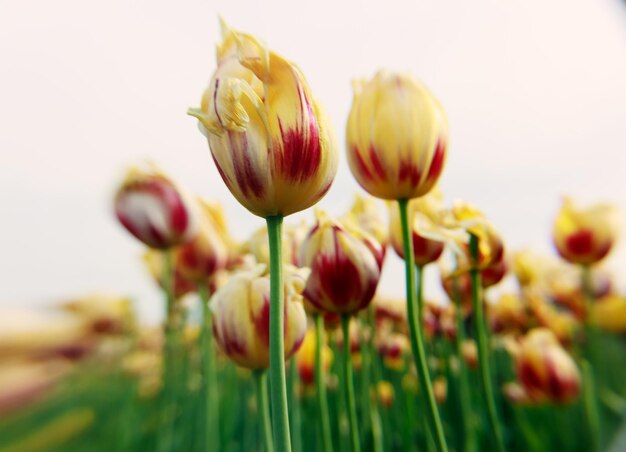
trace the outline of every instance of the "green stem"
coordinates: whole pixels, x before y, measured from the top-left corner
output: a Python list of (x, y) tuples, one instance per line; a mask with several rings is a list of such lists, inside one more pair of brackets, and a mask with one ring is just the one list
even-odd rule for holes
[(600, 415), (598, 410), (597, 391), (593, 369), (588, 359), (593, 356), (594, 348), (594, 327), (591, 322), (591, 313), (594, 300), (590, 267), (586, 265), (582, 265), (582, 287), (585, 304), (585, 332), (586, 344), (585, 351), (586, 359), (582, 358), (580, 363), (583, 375), (584, 403), (585, 414), (588, 421), (591, 449), (594, 452), (598, 452), (602, 450), (601, 437), (601, 424)]
[(487, 332), (484, 316), (484, 312), (480, 293), (481, 285), (480, 272), (478, 268), (479, 256), (478, 243), (478, 239), (474, 234), (470, 234), (470, 252), (473, 264), (470, 272), (472, 284), (472, 294), (477, 338), (479, 367), (483, 393), (487, 409), (488, 418), (495, 441), (497, 450), (501, 452), (505, 451), (504, 443), (498, 415), (496, 408), (489, 361), (490, 356)]
[(288, 400), (290, 411), (290, 427), (291, 431), (293, 452), (298, 452), (302, 451), (301, 413), (301, 402), (296, 393), (297, 386), (299, 377), (297, 364), (295, 356), (289, 361), (289, 373), (287, 381), (288, 391)]
[(175, 350), (177, 346), (177, 334), (175, 320), (175, 301), (173, 287), (174, 270), (173, 253), (170, 249), (163, 252), (163, 264), (162, 285), (165, 297), (166, 307), (166, 317), (164, 323), (165, 342), (163, 348), (163, 383), (161, 395), (161, 419), (162, 425), (159, 434), (157, 449), (159, 451), (166, 451), (171, 449), (174, 435), (174, 425), (177, 407), (177, 396), (175, 360)]
[(324, 451), (331, 452), (333, 451), (329, 413), (328, 403), (326, 391), (325, 376), (322, 353), (324, 333), (323, 317), (319, 314), (315, 314), (314, 318), (316, 333), (315, 358), (315, 379), (317, 391), (319, 410), (321, 420), (322, 436)]
[(202, 327), (202, 358), (204, 382), (204, 393), (205, 397), (204, 412), (206, 435), (204, 447), (205, 451), (219, 450), (220, 446), (219, 423), (219, 399), (217, 379), (215, 349), (213, 341), (211, 312), (209, 308), (209, 297), (207, 284), (205, 282), (198, 285), (198, 292), (200, 296), (202, 307), (203, 320)]
[(282, 265), (282, 225), (283, 217), (279, 215), (266, 218), (269, 242), (270, 260), (270, 332), (269, 336), (270, 358), (270, 382), (272, 415), (274, 439), (278, 450), (282, 452), (291, 452), (291, 447), (286, 386), (284, 340), (284, 295)]
[(408, 200), (398, 200), (401, 220), (405, 266), (407, 307), (407, 313), (410, 332), (411, 346), (421, 385), (426, 397), (426, 410), (437, 448), (441, 452), (447, 451), (447, 446), (439, 414), (435, 400), (427, 364), (422, 331), (424, 326), (418, 324), (419, 313), (416, 299), (422, 296), (417, 297), (413, 245), (408, 216)]
[(460, 292), (458, 285), (458, 278), (455, 277), (453, 281), (453, 287), (455, 302), (456, 329), (455, 342), (456, 353), (458, 365), (458, 376), (459, 398), (464, 437), (463, 448), (464, 452), (475, 452), (475, 447), (474, 432), (472, 420), (473, 415), (471, 407), (471, 403), (470, 390), (468, 376), (468, 368), (463, 355), (463, 344), (466, 338), (465, 331), (465, 327)]
[(351, 448), (352, 452), (360, 452), (360, 444), (358, 426), (356, 412), (355, 393), (354, 389), (353, 374), (350, 345), (349, 326), (350, 319), (349, 315), (342, 315), (341, 319), (342, 323), (343, 341), (344, 376), (346, 391), (346, 400), (348, 411), (350, 432)]
[(593, 302), (593, 293), (590, 268), (586, 265), (582, 265), (581, 268), (582, 272), (581, 277), (581, 282), (584, 300), (584, 306), (585, 326), (590, 329), (591, 323), (591, 313)]
[(585, 413), (589, 427), (590, 440), (591, 446), (590, 450), (594, 452), (598, 452), (602, 450), (601, 445), (600, 424), (601, 426), (596, 397), (596, 393), (595, 382), (592, 369), (590, 363), (586, 360), (582, 360), (581, 364), (583, 376), (584, 398)]
[[(379, 411), (379, 404), (377, 390), (378, 378), (376, 370), (376, 359), (374, 343), (375, 321), (374, 307), (370, 305), (366, 311), (369, 336), (364, 356), (363, 355), (362, 371), (367, 378), (364, 378), (365, 394), (366, 399), (364, 401), (365, 407), (369, 407), (374, 452), (382, 452), (383, 448), (383, 431)], [(370, 395), (371, 388), (373, 388), (376, 396), (372, 399)]]
[(257, 412), (259, 417), (262, 433), (265, 452), (273, 452), (274, 450), (271, 427), (267, 388), (267, 375), (265, 370), (255, 371), (254, 374), (257, 396)]

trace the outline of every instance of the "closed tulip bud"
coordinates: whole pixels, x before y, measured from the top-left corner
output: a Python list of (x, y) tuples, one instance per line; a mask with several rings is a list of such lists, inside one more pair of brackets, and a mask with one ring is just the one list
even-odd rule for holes
[(347, 126), (347, 157), (350, 168), (357, 181), (367, 192), (376, 197), (390, 200), (411, 199), (425, 195), (434, 187), (442, 172), (447, 154), (448, 134), (447, 120), (442, 107), (432, 94), (419, 82), (409, 75), (380, 71), (369, 81), (355, 83), (354, 99)]
[(130, 299), (114, 295), (102, 294), (95, 294), (93, 295), (76, 299), (63, 303), (62, 307), (65, 311), (70, 312), (78, 316), (84, 321), (88, 331), (95, 334), (103, 334), (120, 335), (132, 333), (136, 330), (137, 326), (136, 320), (132, 308), (132, 304)]
[[(305, 385), (314, 385), (315, 369), (316, 333), (314, 328), (309, 328), (305, 336), (303, 343), (296, 355), (296, 361), (301, 382)], [(332, 350), (324, 341), (322, 347), (321, 353), (322, 361), (323, 370), (326, 375), (332, 364), (333, 358)]]
[(456, 272), (447, 274), (442, 272), (441, 277), (442, 286), (451, 301), (462, 306), (464, 314), (467, 314), (472, 308), (472, 283), (471, 278), (468, 272)]
[(349, 219), (355, 222), (363, 230), (374, 237), (378, 243), (385, 247), (389, 241), (388, 229), (385, 220), (378, 207), (376, 200), (370, 197), (365, 197), (358, 194), (350, 210), (341, 220)]
[[(165, 258), (164, 253), (156, 250), (147, 250), (143, 256), (143, 260), (150, 274), (161, 288), (164, 288), (163, 274), (164, 272)], [(175, 268), (173, 273), (172, 284), (172, 289), (175, 299), (180, 299), (187, 294), (195, 291), (198, 285), (182, 275), (179, 268)]]
[(617, 233), (617, 222), (615, 209), (611, 206), (604, 204), (598, 204), (586, 209), (582, 209), (575, 205), (571, 199), (565, 198), (561, 209), (555, 221), (553, 231), (553, 239), (557, 250), (563, 259), (575, 264), (589, 265), (600, 261), (608, 255), (616, 239)]
[(222, 23), (223, 42), (217, 48), (217, 68), (202, 98), (200, 109), (189, 109), (189, 114), (199, 119), (200, 128), (207, 138), (212, 155), (222, 179), (238, 201), (253, 214), (263, 217), (279, 215), (285, 216), (305, 209), (317, 203), (329, 189), (337, 170), (338, 154), (329, 121), (313, 97), (310, 87), (297, 67), (269, 49), (253, 36), (233, 30)]
[(227, 266), (229, 259), (229, 246), (232, 242), (226, 224), (222, 208), (219, 204), (213, 204), (203, 200), (199, 200), (199, 228), (198, 233), (194, 239), (188, 243), (176, 248), (174, 258), (176, 268), (182, 277), (193, 282), (205, 281)]
[(395, 393), (393, 385), (389, 381), (383, 380), (377, 383), (376, 387), (376, 391), (378, 399), (380, 403), (383, 408), (389, 408), (392, 406), (394, 399), (394, 393)]
[(468, 262), (463, 262), (459, 265), (463, 267), (476, 265), (482, 269), (502, 261), (504, 256), (504, 245), (500, 236), (492, 225), (488, 221), (482, 212), (478, 210), (475, 206), (463, 201), (456, 201), (453, 206), (452, 213), (457, 227), (461, 227), (471, 234), (478, 238), (478, 252), (479, 250), (478, 262), (473, 262), (469, 254), (469, 247), (463, 257)]
[(520, 286), (525, 287), (539, 283), (541, 281), (542, 275), (547, 269), (549, 265), (549, 260), (546, 258), (529, 250), (523, 250), (513, 253), (511, 261), (512, 265), (512, 271), (518, 281)]
[(521, 342), (516, 362), (516, 370), (518, 378), (529, 396), (536, 401), (548, 401), (558, 403), (566, 403), (575, 399), (578, 395), (580, 387), (580, 375), (577, 367), (573, 359), (562, 347), (556, 337), (551, 331), (544, 328), (535, 328), (527, 333)]
[(495, 285), (502, 281), (506, 275), (508, 270), (508, 266), (505, 259), (502, 259), (486, 267), (481, 270), (481, 283), (484, 288), (490, 287)]
[(324, 212), (317, 211), (317, 223), (309, 233), (303, 244), (300, 262), (302, 266), (310, 268), (311, 274), (307, 282), (304, 295), (308, 302), (321, 311), (342, 314), (352, 314), (366, 307), (372, 299), (381, 275), (381, 270), (376, 254), (372, 252), (372, 246), (382, 247), (374, 241), (361, 240), (362, 235), (360, 231), (356, 233), (347, 229), (339, 223), (329, 218)]
[[(213, 329), (216, 342), (228, 357), (241, 366), (251, 369), (266, 369), (269, 365), (269, 324), (270, 302), (270, 276), (264, 276), (265, 266), (260, 265), (251, 271), (243, 271), (236, 274), (222, 287), (215, 292), (210, 301), (210, 307), (213, 313)], [(306, 271), (288, 267), (285, 273), (285, 326), (284, 330), (285, 360), (293, 355), (299, 348), (305, 336), (307, 327), (306, 316), (302, 302), (302, 292), (304, 285)]]
[(116, 216), (120, 222), (130, 233), (149, 247), (156, 249), (165, 249), (188, 242), (193, 238), (197, 231), (197, 214), (195, 204), (169, 178), (153, 166), (149, 166), (145, 168), (133, 167), (128, 170), (126, 177), (115, 196), (114, 204)]
[(537, 293), (527, 294), (530, 311), (539, 325), (548, 329), (554, 333), (560, 342), (565, 343), (571, 343), (580, 326), (580, 322), (575, 315), (568, 311), (557, 309), (557, 307)]
[(513, 294), (503, 294), (495, 303), (487, 304), (487, 314), (491, 328), (494, 332), (517, 331), (523, 329), (527, 322), (526, 306), (523, 300), (520, 296)]
[(478, 355), (477, 346), (475, 341), (471, 339), (467, 339), (462, 342), (461, 350), (463, 359), (467, 366), (471, 369), (476, 369), (478, 364)]
[(626, 298), (618, 295), (609, 295), (598, 300), (592, 305), (591, 312), (591, 323), (604, 330), (615, 333), (626, 333)]
[(397, 326), (406, 324), (406, 302), (404, 299), (392, 298), (376, 295), (373, 301), (376, 322), (380, 322), (388, 320)]
[[(409, 202), (408, 209), (408, 215), (412, 232), (412, 236), (415, 265), (422, 266), (438, 260), (444, 249), (444, 242), (440, 240), (435, 240), (425, 237), (423, 231), (420, 235), (420, 231), (435, 229), (436, 220), (434, 217), (440, 201), (433, 193), (423, 198), (413, 200)], [(404, 254), (401, 223), (399, 211), (396, 206), (390, 206), (390, 242), (392, 247), (399, 256), (404, 259)]]
[(445, 377), (436, 377), (433, 382), (433, 390), (436, 402), (440, 405), (444, 404), (447, 398), (447, 381)]

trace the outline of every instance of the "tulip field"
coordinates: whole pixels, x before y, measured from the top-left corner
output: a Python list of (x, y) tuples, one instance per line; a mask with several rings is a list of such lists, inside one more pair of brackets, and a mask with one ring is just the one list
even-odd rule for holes
[[(566, 197), (546, 235), (552, 238), (554, 254), (509, 248), (500, 230), (471, 201), (448, 202), (437, 185), (447, 160), (449, 135), (445, 108), (427, 87), (410, 74), (383, 70), (355, 83), (344, 148), (337, 143), (330, 122), (299, 67), (252, 36), (223, 23), (215, 67), (197, 108), (188, 109), (189, 120), (197, 123), (221, 178), (210, 183), (225, 185), (248, 215), (264, 218), (266, 225), (247, 237), (233, 236), (222, 204), (196, 196), (154, 163), (131, 165), (113, 194), (112, 216), (128, 234), (146, 247), (141, 265), (162, 294), (163, 322), (157, 325), (142, 324), (130, 298), (114, 295), (95, 295), (69, 300), (54, 308), (18, 311), (0, 330), (0, 452), (53, 451), (261, 451), (265, 452), (354, 451), (499, 451), (626, 451), (626, 296), (602, 265), (618, 239), (617, 211), (609, 204), (582, 205)], [(362, 189), (348, 211), (336, 217), (315, 206), (329, 190), (337, 172), (340, 152), (345, 152), (350, 172)], [(403, 297), (388, 296), (378, 285), (390, 253), (404, 260)], [(425, 297), (425, 267), (437, 269), (444, 299)], [(289, 215), (309, 209), (308, 220), (293, 222)], [(506, 277), (514, 281), (512, 290), (497, 290)]]

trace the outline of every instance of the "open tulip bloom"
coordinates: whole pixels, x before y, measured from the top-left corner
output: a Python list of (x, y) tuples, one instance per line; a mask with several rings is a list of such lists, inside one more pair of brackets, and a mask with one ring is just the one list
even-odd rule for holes
[(189, 114), (197, 118), (201, 132), (206, 136), (214, 161), (223, 180), (235, 198), (252, 213), (266, 219), (268, 228), (270, 255), (271, 297), (269, 342), (270, 350), (270, 372), (274, 438), (278, 450), (289, 452), (291, 448), (287, 408), (283, 334), (283, 294), (281, 245), (283, 217), (305, 209), (317, 203), (329, 190), (337, 170), (338, 156), (330, 123), (311, 93), (311, 89), (297, 66), (270, 50), (254, 36), (233, 30), (222, 21), (222, 41), (217, 48), (217, 67), (202, 99), (200, 108), (190, 109)]

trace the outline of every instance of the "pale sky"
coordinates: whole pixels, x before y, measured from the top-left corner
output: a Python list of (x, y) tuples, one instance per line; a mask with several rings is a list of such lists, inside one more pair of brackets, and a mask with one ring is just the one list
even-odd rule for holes
[[(447, 200), (463, 198), (481, 207), (506, 239), (509, 249), (527, 246), (553, 254), (549, 232), (562, 195), (569, 194), (583, 202), (610, 201), (626, 212), (624, 183), (626, 140), (626, 4), (618, 0), (434, 1), (318, 1), (300, 5), (292, 1), (253, 2), (239, 1), (33, 1), (1, 0), (0, 7), (0, 204), (2, 211), (0, 235), (0, 306), (53, 304), (64, 298), (102, 291), (131, 295), (147, 321), (159, 319), (162, 301), (139, 258), (144, 248), (117, 224), (112, 213), (111, 195), (127, 164), (149, 157), (194, 192), (223, 202), (235, 236), (241, 240), (263, 223), (235, 202), (216, 172), (206, 142), (185, 110), (197, 104), (215, 66), (215, 46), (219, 39), (219, 13), (236, 29), (256, 34), (275, 50), (299, 65), (333, 122), (342, 155), (335, 185), (319, 205), (334, 214), (345, 212), (359, 188), (352, 177), (344, 156), (345, 125), (352, 98), (351, 79), (371, 76), (380, 68), (408, 71), (426, 83), (443, 104), (449, 116), (451, 146), (441, 185)], [(403, 295), (403, 264), (393, 256), (386, 264), (381, 290), (391, 295)], [(607, 263), (625, 287), (626, 244), (623, 239)], [(441, 296), (435, 269), (428, 274), (428, 295)], [(313, 217), (311, 210), (286, 221)]]

